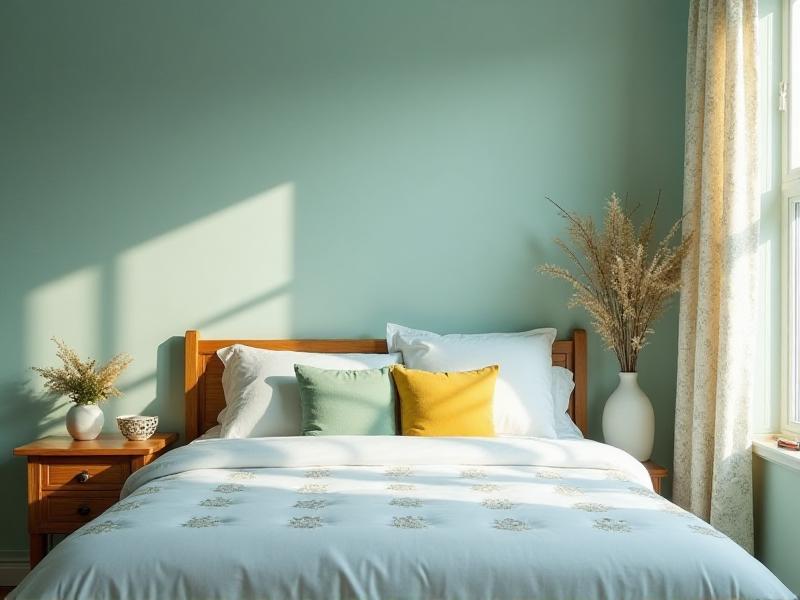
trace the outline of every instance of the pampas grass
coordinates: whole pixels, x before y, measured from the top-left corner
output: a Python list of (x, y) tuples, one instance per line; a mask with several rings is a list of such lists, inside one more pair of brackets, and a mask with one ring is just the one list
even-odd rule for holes
[(573, 264), (573, 270), (552, 264), (539, 266), (539, 272), (570, 282), (574, 290), (568, 307), (582, 306), (592, 317), (592, 325), (610, 350), (614, 350), (622, 372), (635, 372), (639, 354), (654, 330), (650, 327), (664, 312), (672, 295), (679, 291), (681, 263), (688, 251), (691, 241), (691, 234), (677, 241), (682, 218), (674, 223), (665, 237), (651, 248), (658, 202), (648, 220), (638, 228), (633, 224), (632, 215), (623, 209), (617, 196), (613, 193), (607, 204), (601, 232), (591, 217), (584, 217), (568, 211), (548, 197), (567, 221), (572, 247), (558, 237), (555, 242)]
[(103, 365), (97, 368), (97, 361), (93, 359), (81, 360), (75, 351), (60, 339), (52, 338), (58, 349), (57, 356), (63, 363), (63, 367), (33, 367), (33, 370), (40, 374), (45, 381), (45, 388), (51, 392), (69, 397), (71, 401), (77, 404), (97, 404), (111, 397), (118, 397), (122, 393), (113, 385), (116, 380), (133, 360), (128, 354), (119, 354)]

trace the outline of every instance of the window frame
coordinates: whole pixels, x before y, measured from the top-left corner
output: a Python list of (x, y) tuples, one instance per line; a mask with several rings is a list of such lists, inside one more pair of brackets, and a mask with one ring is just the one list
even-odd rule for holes
[[(792, 60), (791, 43), (793, 10), (797, 11), (800, 18), (800, 0), (783, 0), (781, 75), (787, 87), (787, 99), (785, 107), (781, 114), (781, 273), (781, 319), (784, 324), (781, 343), (781, 387), (780, 426), (783, 433), (800, 434), (800, 395), (798, 391), (800, 382), (799, 353), (800, 338), (798, 334), (800, 295), (798, 271), (800, 264), (798, 245), (800, 230), (800, 166), (790, 170), (791, 151), (800, 149), (791, 148), (790, 129), (793, 117), (791, 99), (793, 83), (791, 79)], [(800, 60), (800, 41), (795, 49), (797, 55), (796, 60)], [(800, 96), (800, 80), (797, 92)], [(800, 114), (795, 119), (800, 123)]]
[(783, 328), (782, 377), (782, 386), (780, 418), (782, 431), (800, 435), (800, 425), (797, 414), (799, 377), (798, 360), (800, 356), (797, 351), (800, 340), (798, 333), (799, 317), (797, 308), (800, 303), (798, 269), (800, 265), (798, 253), (798, 234), (800, 234), (800, 181), (794, 181), (784, 187), (782, 192), (784, 245), (783, 294), (783, 322), (788, 325)]

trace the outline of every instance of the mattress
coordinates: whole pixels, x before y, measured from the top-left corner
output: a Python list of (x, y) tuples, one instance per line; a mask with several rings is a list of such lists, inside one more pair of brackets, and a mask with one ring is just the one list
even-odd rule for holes
[(622, 451), (593, 441), (522, 438), (441, 438), (334, 436), (234, 440), (206, 439), (172, 451), (129, 477), (119, 502), (58, 545), (8, 597), (17, 600), (81, 598), (274, 598), (278, 599), (429, 598), (478, 599), (702, 598), (787, 599), (796, 597), (754, 558), (720, 532), (654, 493), (644, 466)]

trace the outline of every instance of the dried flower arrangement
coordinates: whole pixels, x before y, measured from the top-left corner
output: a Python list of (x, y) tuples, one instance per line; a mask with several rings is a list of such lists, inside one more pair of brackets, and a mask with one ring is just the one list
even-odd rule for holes
[(62, 341), (56, 338), (52, 338), (58, 348), (57, 356), (63, 363), (63, 367), (32, 368), (44, 378), (46, 389), (57, 394), (68, 396), (76, 405), (86, 405), (97, 404), (111, 397), (117, 397), (122, 394), (113, 384), (133, 360), (128, 354), (118, 354), (104, 365), (97, 367), (97, 361), (93, 359), (81, 360), (75, 351)]
[(690, 247), (692, 235), (686, 234), (681, 241), (674, 242), (683, 219), (678, 219), (663, 239), (650, 249), (659, 202), (655, 206), (650, 218), (637, 229), (632, 220), (632, 212), (625, 212), (617, 195), (613, 194), (607, 203), (603, 231), (599, 231), (592, 218), (571, 213), (549, 198), (568, 222), (568, 233), (574, 244), (574, 249), (561, 239), (555, 239), (556, 243), (577, 268), (576, 275), (566, 268), (551, 264), (539, 266), (540, 272), (568, 281), (573, 287), (574, 291), (569, 303), (570, 308), (581, 305), (593, 319), (592, 324), (609, 349), (615, 352), (622, 372), (636, 372), (639, 352), (646, 345), (648, 336), (653, 333), (651, 326), (665, 311), (670, 297), (679, 291), (681, 264)]

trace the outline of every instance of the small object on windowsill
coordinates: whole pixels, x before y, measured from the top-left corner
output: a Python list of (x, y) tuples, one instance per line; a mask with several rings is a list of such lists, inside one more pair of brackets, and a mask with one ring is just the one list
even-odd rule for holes
[(780, 448), (796, 451), (800, 451), (800, 441), (796, 440), (792, 440), (785, 438), (778, 437), (777, 442), (777, 446)]

